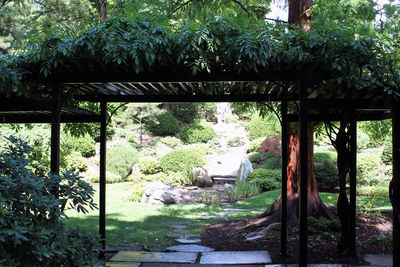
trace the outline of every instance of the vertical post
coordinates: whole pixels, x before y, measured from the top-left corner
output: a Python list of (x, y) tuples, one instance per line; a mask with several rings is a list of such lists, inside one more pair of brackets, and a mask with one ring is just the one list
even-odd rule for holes
[(287, 175), (288, 153), (288, 131), (287, 108), (287, 94), (286, 89), (283, 93), (283, 97), (281, 105), (282, 122), (281, 143), (282, 173), (282, 187), (281, 196), (282, 200), (281, 213), (282, 211), (281, 218), (282, 218), (281, 223), (281, 256), (286, 256), (287, 244), (286, 245), (287, 239)]
[(398, 105), (393, 105), (395, 106), (392, 110), (392, 179), (390, 183), (389, 190), (389, 194), (392, 205), (393, 217), (393, 233), (392, 237), (393, 241), (393, 266), (400, 266), (400, 109)]
[(101, 256), (104, 258), (105, 247), (106, 229), (105, 230), (106, 224), (106, 139), (107, 117), (107, 102), (100, 102), (101, 113), (101, 117), (100, 138), (100, 195), (99, 204), (100, 202), (99, 211), (99, 232), (103, 251)]
[[(356, 180), (357, 158), (357, 121), (354, 115), (350, 122), (350, 148), (351, 153), (350, 174), (350, 230), (349, 243), (350, 241), (349, 247), (351, 251), (349, 251), (350, 255), (357, 257), (356, 244)], [(355, 114), (355, 110), (351, 110), (352, 114)]]
[(299, 213), (300, 221), (300, 229), (299, 260), (299, 267), (307, 267), (307, 240), (308, 236), (307, 234), (308, 198), (307, 194), (308, 190), (308, 130), (307, 107), (307, 88), (303, 81), (300, 85), (300, 190), (299, 195), (300, 215)]
[[(52, 112), (51, 135), (51, 167), (50, 169), (53, 174), (59, 174), (60, 156), (60, 132), (61, 110), (61, 87), (57, 84), (53, 84), (52, 91)], [(58, 192), (53, 192), (56, 194)]]

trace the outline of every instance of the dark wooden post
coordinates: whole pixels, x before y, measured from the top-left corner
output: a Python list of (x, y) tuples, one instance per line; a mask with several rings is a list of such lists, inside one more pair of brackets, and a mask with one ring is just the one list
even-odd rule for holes
[(392, 205), (393, 217), (393, 237), (392, 235), (393, 243), (393, 266), (400, 266), (400, 107), (396, 104), (392, 111), (392, 150), (392, 179), (389, 186), (389, 194)]
[(106, 244), (105, 240), (106, 236), (106, 228), (105, 230), (106, 224), (106, 139), (107, 117), (107, 102), (101, 102), (101, 116), (100, 139), (100, 186), (99, 190), (100, 194), (99, 204), (100, 202), (99, 211), (99, 232), (103, 251), (101, 256), (104, 258), (105, 248)]
[(306, 84), (302, 82), (300, 85), (300, 152), (300, 189), (299, 194), (300, 228), (299, 260), (299, 267), (307, 267), (307, 233), (308, 199), (307, 195), (308, 189), (308, 130), (307, 107), (307, 88)]
[(287, 175), (288, 153), (288, 130), (287, 107), (287, 93), (285, 90), (283, 93), (283, 97), (281, 105), (282, 122), (281, 142), (282, 174), (282, 189), (281, 194), (282, 200), (281, 213), (282, 211), (281, 218), (282, 216), (281, 225), (281, 256), (286, 256), (287, 244), (286, 245), (287, 239)]
[[(52, 112), (51, 135), (51, 167), (50, 169), (53, 174), (59, 174), (60, 156), (60, 132), (61, 110), (61, 87), (57, 84), (53, 84), (52, 93)], [(53, 193), (57, 194), (57, 190)]]
[[(356, 180), (357, 158), (357, 121), (354, 115), (350, 122), (350, 148), (351, 153), (350, 174), (350, 230), (349, 243), (350, 241), (349, 247), (350, 251), (347, 252), (354, 257), (357, 257), (356, 242)], [(351, 110), (352, 114), (355, 114), (355, 110)]]

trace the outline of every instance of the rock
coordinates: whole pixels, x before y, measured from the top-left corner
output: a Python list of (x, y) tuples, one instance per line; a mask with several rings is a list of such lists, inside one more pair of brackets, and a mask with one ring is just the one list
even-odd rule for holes
[(195, 177), (194, 180), (194, 185), (200, 187), (211, 187), (213, 186), (213, 182), (211, 178), (208, 174), (206, 170), (202, 168), (194, 168), (192, 171)]
[(182, 244), (190, 244), (197, 243), (201, 242), (201, 239), (191, 239), (181, 238), (174, 240)]
[(142, 202), (152, 204), (167, 204), (186, 203), (191, 201), (190, 197), (186, 194), (183, 190), (175, 188), (161, 182), (157, 181), (158, 182), (152, 182), (147, 184), (145, 188), (145, 192), (142, 199)]
[(233, 187), (233, 185), (228, 183), (225, 183), (224, 185), (224, 189), (226, 189), (226, 190)]
[(181, 233), (171, 233), (166, 235), (167, 238), (175, 238), (173, 239), (178, 238), (200, 238), (201, 235), (199, 234), (193, 234), (189, 233), (185, 234)]
[(178, 245), (170, 247), (167, 248), (168, 251), (185, 252), (207, 252), (214, 251), (214, 249), (209, 247), (197, 245), (189, 244), (191, 245)]
[(275, 239), (280, 237), (280, 233), (281, 223), (272, 223), (262, 230), (258, 232), (253, 232), (246, 235), (246, 240), (249, 241), (257, 239), (264, 237), (271, 239)]
[(138, 163), (137, 163), (133, 165), (132, 170), (132, 174), (130, 175), (134, 176), (139, 175), (141, 172), (140, 168)]
[(244, 181), (247, 179), (248, 173), (252, 172), (253, 171), (252, 164), (249, 159), (248, 159), (246, 155), (241, 161), (240, 165), (236, 178), (236, 182), (240, 181)]

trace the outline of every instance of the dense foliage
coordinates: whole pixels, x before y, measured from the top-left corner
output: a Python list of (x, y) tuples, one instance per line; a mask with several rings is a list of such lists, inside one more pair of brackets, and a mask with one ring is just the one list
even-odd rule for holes
[(146, 127), (152, 134), (157, 135), (173, 135), (177, 133), (179, 124), (178, 122), (170, 112), (165, 112), (156, 116), (152, 119), (145, 122), (146, 126)]
[(334, 187), (339, 185), (338, 171), (337, 166), (336, 160), (337, 158), (337, 154), (333, 152), (326, 151), (322, 152), (318, 152), (314, 153), (315, 170), (315, 174), (317, 183), (319, 189), (330, 189)]
[(255, 169), (253, 172), (249, 173), (248, 178), (249, 182), (258, 186), (261, 190), (266, 191), (276, 189), (281, 187), (281, 172), (280, 170), (259, 168), (260, 169)]
[(216, 136), (216, 134), (211, 124), (210, 124), (203, 120), (196, 120), (195, 122), (185, 125), (181, 130), (179, 134), (180, 134), (181, 139), (188, 143), (197, 143), (202, 142), (204, 143), (210, 140)]
[(252, 140), (263, 137), (274, 136), (280, 133), (280, 129), (279, 122), (272, 114), (264, 118), (258, 115), (253, 116), (250, 121), (251, 122), (247, 125), (247, 129), (249, 132), (249, 139)]
[(184, 148), (182, 149), (178, 149), (170, 152), (164, 155), (160, 160), (160, 164), (163, 171), (166, 172), (171, 171), (176, 172), (195, 167), (202, 167), (205, 163), (205, 161), (202, 154), (195, 150), (188, 148)]
[[(80, 212), (87, 213), (87, 206), (92, 209), (96, 207), (92, 198), (94, 192), (91, 186), (82, 180), (80, 176), (70, 171), (63, 172), (61, 176), (51, 175), (40, 177), (36, 176), (28, 166), (29, 162), (27, 155), (32, 152), (32, 148), (27, 145), (27, 143), (13, 137), (9, 137), (5, 147), (1, 149), (0, 161), (0, 265), (11, 266), (79, 266), (91, 262), (95, 256), (93, 252), (97, 245), (95, 236), (76, 230), (67, 230), (61, 220), (65, 217), (64, 208), (72, 208)], [(59, 197), (52, 195), (57, 190)]]
[(107, 170), (123, 178), (126, 178), (132, 172), (132, 168), (135, 163), (138, 163), (139, 159), (139, 152), (135, 148), (127, 146), (128, 147), (116, 147), (107, 151)]

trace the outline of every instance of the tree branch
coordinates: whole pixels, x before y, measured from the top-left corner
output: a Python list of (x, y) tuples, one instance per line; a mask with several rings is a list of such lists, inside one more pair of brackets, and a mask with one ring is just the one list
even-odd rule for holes
[(187, 1), (181, 5), (177, 7), (172, 11), (171, 16), (180, 9), (187, 5), (194, 0), (189, 0)]
[(232, 1), (240, 6), (248, 15), (249, 16), (251, 16), (251, 14), (244, 5), (243, 3), (242, 3), (238, 0), (232, 0)]

